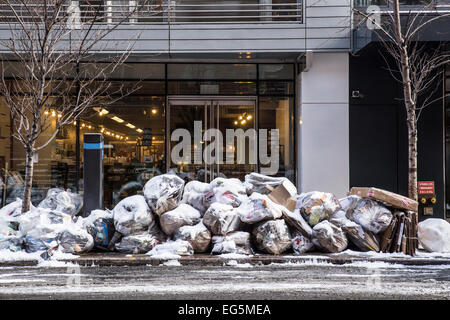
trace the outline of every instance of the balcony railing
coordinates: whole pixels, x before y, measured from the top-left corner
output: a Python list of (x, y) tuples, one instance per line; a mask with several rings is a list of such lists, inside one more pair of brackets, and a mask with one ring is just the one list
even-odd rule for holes
[[(94, 18), (97, 24), (111, 24), (120, 21), (125, 24), (244, 24), (267, 23), (272, 24), (303, 23), (303, 0), (220, 0), (216, 1), (200, 0), (157, 0), (153, 1), (129, 0), (79, 0), (77, 1), (68, 1), (63, 15), (70, 11), (70, 17), (75, 20), (84, 21)], [(41, 4), (36, 0), (33, 11), (26, 10), (22, 5), (18, 4), (14, 9), (23, 21), (34, 21)], [(17, 19), (11, 9), (6, 5), (0, 3), (0, 23), (14, 23)]]

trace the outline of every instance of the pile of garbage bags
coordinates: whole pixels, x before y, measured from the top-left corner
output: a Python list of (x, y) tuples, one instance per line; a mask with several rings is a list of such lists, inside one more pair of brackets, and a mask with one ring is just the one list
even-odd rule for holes
[[(122, 200), (111, 210), (93, 210), (88, 217), (78, 217), (82, 204), (82, 197), (61, 189), (50, 189), (45, 199), (26, 213), (21, 212), (21, 199), (0, 209), (0, 249), (23, 250), (30, 252), (43, 251), (46, 256), (56, 249), (69, 253), (78, 254), (92, 250), (115, 251), (124, 253), (141, 254), (145, 253), (152, 256), (171, 255), (182, 256), (196, 253), (209, 254), (244, 254), (265, 253), (277, 255), (285, 253), (301, 254), (312, 251), (336, 253), (347, 249), (380, 252), (380, 243), (393, 218), (394, 212), (411, 209), (411, 202), (403, 201), (409, 207), (400, 209), (402, 201), (389, 201), (389, 197), (379, 199), (371, 193), (359, 195), (351, 191), (347, 197), (338, 200), (332, 193), (315, 191), (298, 194), (297, 189), (288, 179), (281, 177), (271, 177), (256, 173), (247, 174), (244, 181), (219, 177), (208, 183), (193, 181), (187, 183), (173, 172), (153, 177), (143, 186), (143, 194), (131, 196)], [(419, 228), (419, 233), (425, 234), (424, 247), (429, 250), (449, 250), (429, 243), (448, 233), (448, 228), (429, 224)]]

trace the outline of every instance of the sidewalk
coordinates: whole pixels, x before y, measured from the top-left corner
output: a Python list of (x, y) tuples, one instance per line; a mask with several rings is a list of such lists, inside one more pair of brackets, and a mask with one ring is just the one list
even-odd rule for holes
[[(426, 253), (420, 250), (414, 258), (400, 253), (392, 254), (376, 253), (372, 252), (366, 253), (347, 250), (338, 254), (310, 253), (297, 256), (291, 255), (279, 255), (281, 256), (261, 254), (250, 256), (230, 254), (219, 255), (197, 254), (190, 256), (183, 256), (179, 258), (157, 257), (153, 257), (143, 254), (130, 255), (132, 254), (110, 253), (97, 252), (84, 254), (75, 258), (63, 259), (57, 261), (69, 262), (84, 266), (129, 266), (148, 265), (157, 266), (169, 260), (177, 260), (182, 266), (187, 265), (210, 266), (222, 266), (227, 264), (230, 260), (234, 260), (240, 264), (249, 264), (254, 266), (274, 264), (317, 263), (324, 263), (340, 265), (358, 262), (382, 262), (394, 264), (423, 266), (424, 265), (449, 265), (450, 269), (450, 254)], [(0, 267), (13, 266), (34, 266), (38, 265), (38, 260), (31, 260), (0, 261)]]

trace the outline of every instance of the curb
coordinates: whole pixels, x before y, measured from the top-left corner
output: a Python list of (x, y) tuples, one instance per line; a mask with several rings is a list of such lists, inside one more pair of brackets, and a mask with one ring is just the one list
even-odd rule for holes
[[(253, 266), (266, 266), (271, 264), (300, 263), (312, 263), (338, 265), (343, 265), (358, 262), (381, 262), (411, 266), (440, 265), (450, 265), (450, 259), (446, 258), (399, 258), (397, 257), (387, 258), (344, 256), (316, 255), (286, 256), (258, 255), (246, 257), (225, 257), (206, 255), (184, 256), (178, 259), (167, 259), (153, 258), (144, 254), (129, 255), (119, 254), (86, 254), (74, 259), (62, 259), (57, 261), (72, 263), (82, 266), (145, 266), (145, 265), (158, 266), (169, 260), (178, 260), (182, 266), (210, 266), (212, 267), (223, 266), (231, 260), (235, 260), (240, 264), (249, 264)], [(0, 267), (15, 266), (21, 267), (34, 266), (38, 265), (38, 260), (28, 260), (26, 261), (10, 261), (0, 262)]]

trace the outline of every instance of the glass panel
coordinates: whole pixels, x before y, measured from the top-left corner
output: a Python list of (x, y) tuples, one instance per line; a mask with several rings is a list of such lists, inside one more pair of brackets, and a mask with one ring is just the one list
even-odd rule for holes
[(291, 64), (259, 64), (259, 79), (264, 80), (272, 80), (276, 79), (281, 80), (294, 80), (294, 66)]
[[(255, 110), (254, 103), (242, 101), (237, 103), (233, 102), (221, 101), (216, 110), (215, 117), (218, 117), (218, 128), (222, 134), (223, 138), (223, 155), (222, 159), (223, 163), (219, 165), (219, 173), (229, 178), (237, 178), (244, 181), (247, 173), (256, 171), (256, 163), (257, 141), (256, 136), (251, 134), (251, 130), (255, 128)], [(242, 129), (244, 134), (242, 137), (236, 136), (232, 145), (227, 145), (226, 129), (231, 129), (235, 130), (235, 137), (237, 129)], [(231, 165), (226, 163), (226, 156), (227, 152), (232, 152), (234, 161)], [(243, 161), (237, 161), (240, 157)], [(244, 147), (239, 147), (241, 143)]]
[(445, 135), (445, 162), (446, 160), (445, 168), (445, 172), (446, 178), (445, 176), (446, 186), (446, 217), (449, 218), (450, 216), (450, 64), (448, 64), (446, 68), (445, 89), (445, 122), (446, 126)]
[(193, 81), (169, 81), (168, 86), (168, 90), (169, 94), (180, 95), (251, 95), (256, 95), (256, 82), (250, 81), (224, 81), (220, 82), (212, 81), (205, 82)]
[[(200, 181), (209, 181), (210, 176), (208, 168), (204, 165), (202, 154), (203, 142), (201, 142), (204, 131), (209, 125), (208, 120), (209, 114), (208, 109), (210, 105), (210, 101), (175, 101), (169, 104), (170, 123), (169, 127), (170, 129), (169, 136), (171, 137), (168, 141), (169, 145), (169, 156), (170, 158), (169, 171), (174, 171), (181, 177), (186, 180), (191, 180), (196, 179)], [(180, 151), (176, 153), (172, 156), (172, 151), (177, 152), (173, 149), (182, 141), (180, 137), (173, 137), (180, 140), (171, 141), (173, 133), (176, 129), (186, 129), (190, 136), (187, 142), (189, 150), (187, 155)], [(200, 121), (201, 125), (197, 133), (199, 140), (195, 142), (195, 121)], [(173, 161), (173, 156), (179, 157), (179, 161)], [(196, 156), (196, 154), (199, 160), (195, 162)]]
[(226, 80), (256, 80), (256, 64), (168, 64), (168, 79), (178, 80), (179, 79), (207, 80), (211, 79)]
[[(270, 137), (270, 130), (275, 129), (279, 129), (279, 169), (276, 176), (285, 176), (295, 183), (295, 171), (294, 154), (295, 150), (294, 141), (294, 126), (293, 122), (294, 116), (293, 109), (294, 99), (289, 97), (260, 97), (259, 102), (259, 129), (268, 129), (268, 137)], [(268, 144), (268, 149), (270, 153), (270, 144)]]
[(81, 65), (80, 70), (85, 73), (86, 77), (92, 78), (97, 75), (100, 69), (107, 68), (105, 71), (110, 79), (120, 79), (129, 80), (133, 79), (137, 80), (154, 79), (165, 79), (165, 65), (163, 64), (132, 63), (126, 63), (116, 67), (114, 71), (106, 65), (102, 64), (85, 63)]
[[(63, 127), (52, 141), (43, 149), (38, 152), (36, 160), (34, 164), (34, 171), (32, 191), (32, 201), (33, 205), (37, 205), (45, 196), (49, 188), (54, 187), (59, 187), (75, 191), (75, 186), (76, 164), (75, 160), (76, 148), (76, 135), (75, 126), (68, 125)], [(23, 145), (17, 140), (10, 137), (10, 117), (8, 108), (2, 99), (0, 103), (0, 114), (2, 115), (0, 124), (1, 136), (9, 138), (4, 139), (0, 139), (0, 164), (2, 171), (2, 182), (6, 181), (6, 185), (5, 204), (15, 201), (17, 197), (22, 197), (25, 175), (25, 162), (26, 154)], [(48, 129), (42, 133), (38, 141), (37, 146), (41, 145), (55, 132), (57, 113), (54, 117), (50, 115), (50, 125)], [(8, 176), (5, 180), (5, 175), (6, 163), (8, 163)]]
[(259, 86), (259, 94), (264, 95), (287, 95), (294, 94), (294, 83), (291, 81), (287, 82), (269, 81), (260, 81)]
[[(111, 208), (125, 197), (136, 194), (141, 194), (144, 184), (151, 178), (164, 172), (165, 168), (164, 164), (165, 138), (165, 118), (164, 97), (141, 97), (131, 96), (122, 99), (113, 105), (105, 108), (96, 107), (86, 112), (80, 123), (81, 145), (83, 145), (83, 134), (91, 132), (102, 132), (105, 140), (104, 163), (104, 203), (106, 208)], [(144, 133), (151, 138), (144, 140)]]
[[(161, 95), (165, 94), (165, 81), (107, 81), (106, 83), (102, 84), (104, 89), (100, 89), (102, 91), (107, 88), (105, 94), (114, 95), (123, 95), (129, 93), (136, 95)], [(93, 82), (94, 85), (102, 82)]]

